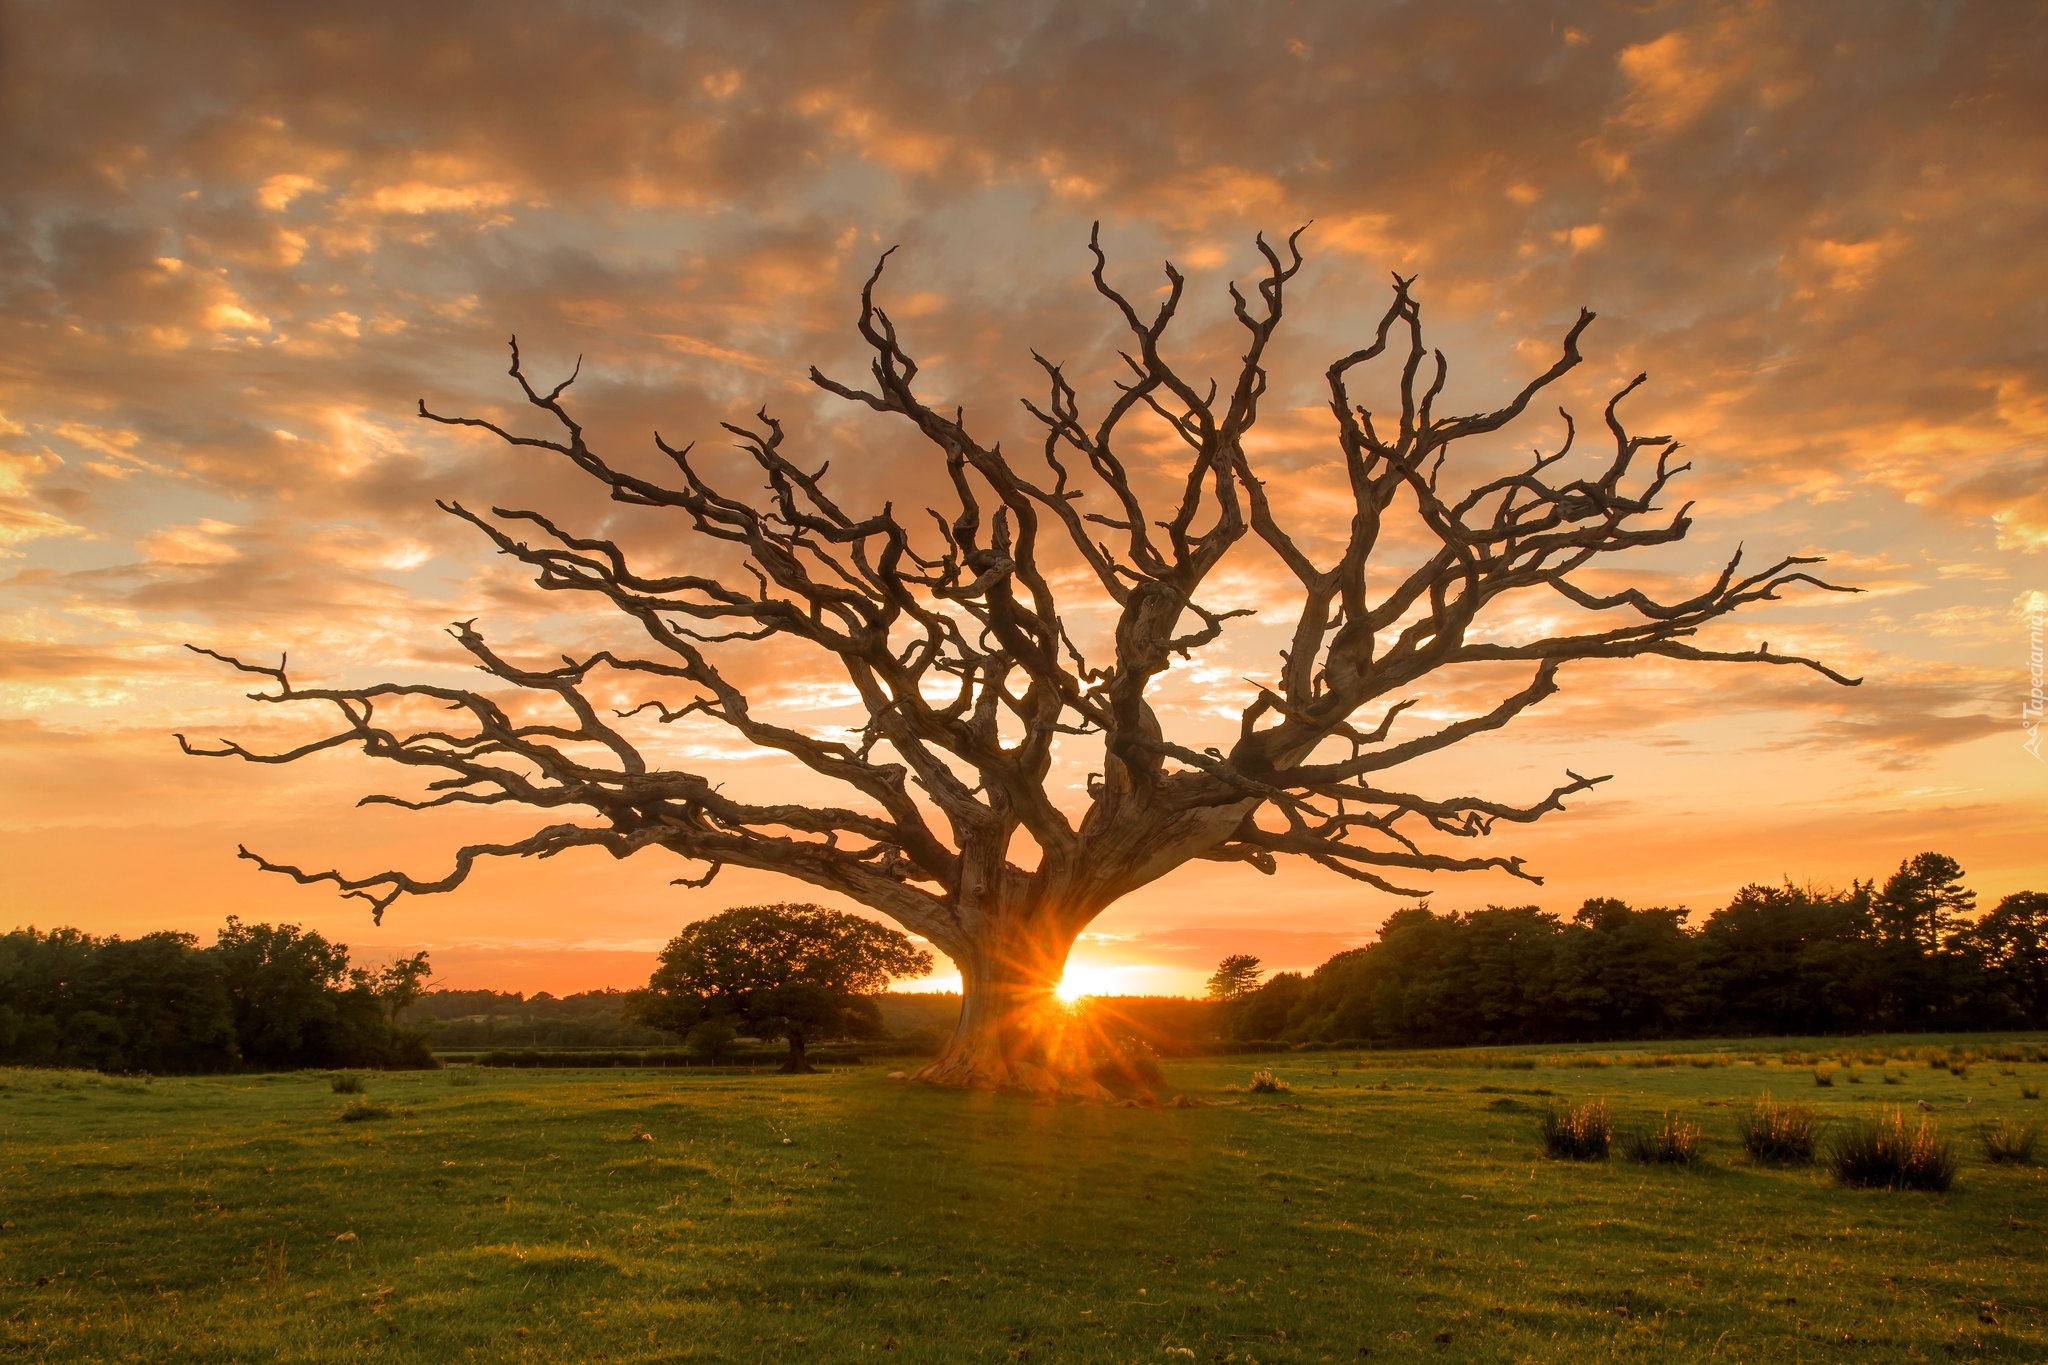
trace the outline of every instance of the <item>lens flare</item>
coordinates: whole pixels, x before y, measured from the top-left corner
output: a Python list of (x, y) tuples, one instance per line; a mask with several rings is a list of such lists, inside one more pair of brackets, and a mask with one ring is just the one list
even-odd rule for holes
[(1064, 1003), (1072, 1004), (1085, 997), (1117, 994), (1118, 969), (1069, 962), (1055, 991), (1057, 998)]

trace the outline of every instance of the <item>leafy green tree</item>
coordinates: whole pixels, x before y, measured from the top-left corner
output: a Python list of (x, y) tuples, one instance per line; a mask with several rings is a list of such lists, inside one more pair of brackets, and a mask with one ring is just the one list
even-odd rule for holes
[(1207, 980), (1206, 989), (1208, 998), (1223, 1002), (1238, 1000), (1254, 987), (1262, 973), (1259, 957), (1247, 954), (1232, 954), (1221, 960), (1215, 973)]
[(397, 960), (373, 975), (366, 973), (364, 978), (383, 1005), (394, 1028), (402, 1013), (422, 996), (433, 976), (428, 952), (420, 951), (407, 958)]
[(219, 970), (187, 934), (161, 932), (131, 940), (97, 938), (69, 928), (42, 934), (30, 927), (0, 937), (0, 1061), (23, 1065), (53, 1065), (126, 1072), (178, 1073), (225, 1070), (237, 1062), (234, 1030)]
[(1697, 946), (1685, 927), (1686, 910), (1663, 908), (1634, 909), (1616, 898), (1587, 900), (1562, 932), (1556, 959), (1556, 996), (1561, 1025), (1576, 1039), (1673, 1036), (1685, 1030)]
[(255, 1065), (285, 1068), (331, 1065), (338, 1011), (337, 999), (348, 984), (348, 950), (296, 925), (245, 924), (231, 915), (219, 931), (213, 952), (222, 969), (242, 1056)]
[(712, 1017), (704, 1019), (691, 1028), (684, 1039), (684, 1051), (714, 1064), (722, 1063), (731, 1055), (738, 1032), (730, 1019), (723, 1017)]
[(1975, 894), (1962, 885), (1963, 871), (1955, 859), (1939, 853), (1923, 852), (1903, 861), (1878, 894), (1873, 913), (1881, 934), (1888, 942), (1910, 944), (1924, 954), (1937, 952), (1968, 927), (1975, 908)]
[(934, 960), (906, 936), (860, 917), (807, 904), (777, 904), (734, 908), (689, 925), (664, 948), (646, 991), (635, 1001), (634, 1012), (640, 1021), (686, 1036), (706, 1020), (725, 1019), (761, 1038), (786, 1037), (790, 1051), (782, 1070), (797, 1073), (810, 1071), (804, 1051), (809, 1040), (837, 1036), (871, 1036), (882, 1028), (874, 999), (896, 978), (928, 975)]
[(76, 1010), (75, 987), (100, 942), (76, 929), (62, 928), (43, 933), (30, 926), (0, 937), (0, 1058), (11, 1064), (28, 1066), (91, 1065), (72, 1060), (66, 1050), (66, 1027)]
[(1241, 999), (1231, 1021), (1235, 1036), (1242, 1040), (1273, 1040), (1289, 1032), (1308, 996), (1308, 982), (1301, 972), (1277, 972)]
[(1998, 993), (2011, 1004), (2012, 1012), (2027, 1024), (2036, 1027), (2048, 1026), (2048, 892), (2026, 891), (2006, 896), (1973, 927), (1968, 935)]
[(398, 1009), (415, 997), (431, 970), (423, 952), (379, 972), (350, 968), (348, 947), (295, 925), (245, 924), (230, 916), (211, 951), (220, 964), (243, 1058), (254, 1065), (273, 1067), (429, 1067), (434, 1064), (423, 1034), (397, 1029), (392, 1020)]
[(78, 981), (79, 1000), (110, 1025), (98, 1057), (78, 1056), (77, 1063), (112, 1071), (164, 1074), (214, 1072), (234, 1068), (239, 1058), (232, 1013), (219, 965), (198, 947), (194, 934), (158, 931), (132, 940), (108, 939), (92, 955)]
[(1702, 926), (1698, 948), (1699, 1007), (1693, 1025), (1702, 1031), (1741, 1033), (1821, 1033), (1880, 1027), (1910, 993), (1887, 970), (1887, 961), (1874, 937), (1870, 883), (1858, 882), (1846, 892), (1786, 885), (1746, 885)]

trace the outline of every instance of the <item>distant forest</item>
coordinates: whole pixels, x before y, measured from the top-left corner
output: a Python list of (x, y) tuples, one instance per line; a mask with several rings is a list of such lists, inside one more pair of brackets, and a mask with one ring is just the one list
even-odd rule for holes
[[(1635, 1040), (1686, 1037), (2048, 1028), (2048, 892), (2018, 892), (1981, 914), (1955, 860), (1930, 852), (1908, 860), (1882, 885), (1859, 881), (1846, 891), (1752, 884), (1691, 928), (1685, 911), (1589, 899), (1569, 919), (1529, 906), (1437, 914), (1426, 905), (1396, 911), (1369, 945), (1335, 955), (1314, 971), (1264, 975), (1250, 956), (1230, 958), (1212, 983), (1212, 999), (1122, 998), (1082, 1002), (1099, 1028), (1140, 1038), (1167, 1055), (1266, 1045), (1395, 1047)], [(63, 1066), (161, 1074), (256, 1068), (433, 1066), (433, 1051), (673, 1048), (675, 1036), (630, 1022), (631, 991), (603, 990), (558, 997), (483, 990), (428, 991), (425, 953), (375, 972), (350, 967), (347, 947), (291, 925), (245, 925), (231, 918), (211, 948), (187, 934), (157, 933), (130, 940), (24, 928), (0, 937), (0, 1065)], [(937, 1052), (958, 1014), (957, 994), (890, 994), (881, 999), (888, 1052)]]
[(1532, 906), (1437, 914), (1424, 905), (1390, 915), (1372, 945), (1337, 954), (1312, 973), (1281, 972), (1252, 987), (1222, 971), (1211, 987), (1221, 997), (1222, 1029), (1235, 1039), (1426, 1046), (1620, 1040), (1706, 1036), (1981, 1030), (2048, 1027), (2048, 892), (2018, 892), (1981, 915), (1954, 859), (1928, 852), (1907, 860), (1883, 885), (1858, 881), (1847, 891), (1751, 884), (1693, 930), (1683, 909), (1633, 908), (1616, 899), (1587, 900), (1569, 921)]
[(193, 934), (160, 931), (133, 939), (95, 937), (69, 928), (43, 933), (27, 927), (0, 936), (0, 1065), (49, 1066), (160, 1074), (315, 1067), (392, 1068), (434, 1065), (423, 1035), (398, 1025), (397, 1016), (418, 996), (430, 970), (424, 953), (374, 972), (351, 966), (347, 947), (293, 925), (244, 924), (231, 916), (211, 947), (200, 948)]

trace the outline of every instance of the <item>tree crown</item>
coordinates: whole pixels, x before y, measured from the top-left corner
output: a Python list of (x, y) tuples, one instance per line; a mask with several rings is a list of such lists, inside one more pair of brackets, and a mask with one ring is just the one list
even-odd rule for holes
[[(283, 763), (344, 744), (430, 776), (424, 793), (363, 798), (409, 808), (508, 803), (583, 813), (511, 842), (464, 847), (445, 877), (307, 871), (242, 850), (258, 866), (366, 899), (378, 916), (398, 895), (452, 890), (479, 858), (662, 848), (703, 870), (678, 881), (701, 886), (729, 864), (782, 872), (880, 910), (960, 959), (979, 961), (1019, 925), (1066, 943), (1115, 899), (1194, 858), (1243, 863), (1269, 874), (1288, 856), (1401, 895), (1410, 875), (1491, 869), (1538, 881), (1518, 856), (1457, 853), (1504, 823), (1534, 822), (1605, 778), (1571, 773), (1533, 802), (1424, 794), (1393, 778), (1397, 769), (1510, 723), (1556, 692), (1566, 663), (1639, 657), (1791, 665), (1854, 684), (1820, 662), (1760, 646), (1724, 651), (1698, 642), (1703, 627), (1797, 586), (1833, 591), (1799, 555), (1747, 569), (1740, 550), (1693, 591), (1665, 600), (1594, 577), (1613, 556), (1682, 541), (1692, 521), (1661, 502), (1683, 465), (1673, 437), (1630, 434), (1619, 412), (1641, 375), (1606, 402), (1601, 453), (1584, 458), (1569, 413), (1560, 445), (1500, 474), (1466, 456), (1467, 442), (1503, 431), (1575, 366), (1593, 313), (1581, 309), (1553, 360), (1497, 406), (1461, 415), (1440, 410), (1449, 363), (1426, 344), (1413, 279), (1394, 277), (1390, 302), (1361, 344), (1323, 370), (1342, 534), (1291, 525), (1248, 444), (1269, 389), (1268, 352), (1302, 262), (1298, 231), (1278, 246), (1257, 238), (1258, 278), (1228, 295), (1244, 348), (1233, 373), (1204, 383), (1187, 374), (1166, 343), (1187, 281), (1169, 262), (1160, 303), (1144, 309), (1112, 279), (1097, 234), (1089, 239), (1093, 287), (1126, 331), (1122, 377), (1099, 403), (1085, 401), (1061, 364), (1035, 353), (1045, 397), (1024, 404), (1043, 438), (1032, 462), (1014, 458), (916, 388), (919, 367), (877, 295), (886, 254), (862, 288), (856, 328), (872, 356), (862, 384), (809, 373), (816, 387), (889, 420), (929, 459), (925, 517), (848, 506), (774, 416), (725, 425), (766, 483), (755, 495), (714, 480), (690, 447), (653, 439), (672, 473), (656, 480), (598, 453), (563, 398), (576, 376), (537, 387), (513, 342), (510, 373), (545, 435), (420, 407), (422, 417), (565, 459), (626, 505), (670, 514), (741, 564), (733, 573), (655, 570), (625, 547), (532, 509), (442, 504), (553, 591), (604, 604), (649, 642), (646, 654), (606, 650), (539, 665), (506, 658), (468, 621), (452, 633), (499, 691), (393, 683), (355, 688), (305, 687), (275, 667), (212, 655), (273, 685), (258, 700), (331, 707), (339, 729), (284, 753), (257, 753), (231, 740), (186, 752)], [(1276, 560), (1291, 590), (1285, 645), (1220, 744), (1167, 733), (1153, 704), (1170, 664), (1214, 645), (1249, 608), (1218, 605), (1215, 570), (1247, 544)], [(660, 726), (707, 727), (795, 760), (845, 793), (841, 804), (745, 800), (700, 773), (659, 763), (647, 734)], [(764, 640), (801, 647), (852, 687), (866, 718), (848, 731), (805, 730), (764, 716), (719, 659)], [(1477, 714), (1423, 724), (1406, 714), (1432, 676), (1469, 668), (1513, 670), (1522, 680)], [(1092, 765), (1078, 809), (1051, 779), (1056, 746), (1087, 744)], [(1388, 396), (1377, 412), (1361, 398), (1370, 375), (1385, 374)], [(1095, 635), (1077, 629), (1077, 597), (1107, 622)], [(1553, 633), (1511, 628), (1526, 603)], [(646, 698), (626, 707), (599, 704), (599, 687)], [(1146, 442), (1157, 435), (1175, 452), (1162, 472)], [(1390, 563), (1392, 549), (1420, 541), (1419, 559)]]

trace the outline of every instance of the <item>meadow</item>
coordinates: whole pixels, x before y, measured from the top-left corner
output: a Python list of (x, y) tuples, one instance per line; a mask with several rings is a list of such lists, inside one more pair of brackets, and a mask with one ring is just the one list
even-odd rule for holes
[[(1165, 1090), (1185, 1107), (1078, 1106), (930, 1091), (868, 1064), (817, 1075), (451, 1070), (365, 1075), (360, 1093), (339, 1093), (326, 1072), (145, 1080), (60, 1072), (0, 1071), (0, 1358), (36, 1361), (1213, 1361), (1871, 1361), (2048, 1360), (2048, 1170), (1985, 1162), (1975, 1136), (1988, 1122), (2048, 1120), (2048, 1046), (2015, 1038), (1791, 1040), (1658, 1048), (1295, 1054), (1168, 1063)], [(1964, 1162), (1944, 1194), (1842, 1188), (1820, 1168), (1754, 1165), (1735, 1140), (1737, 1119), (1763, 1091), (1812, 1105), (1830, 1125), (1925, 1100)], [(1704, 1160), (1691, 1168), (1547, 1159), (1536, 1134), (1545, 1105), (1605, 1098), (1620, 1129), (1676, 1114), (1704, 1126)], [(1248, 1092), (1252, 1069), (1269, 1067), (1289, 1089)]]

